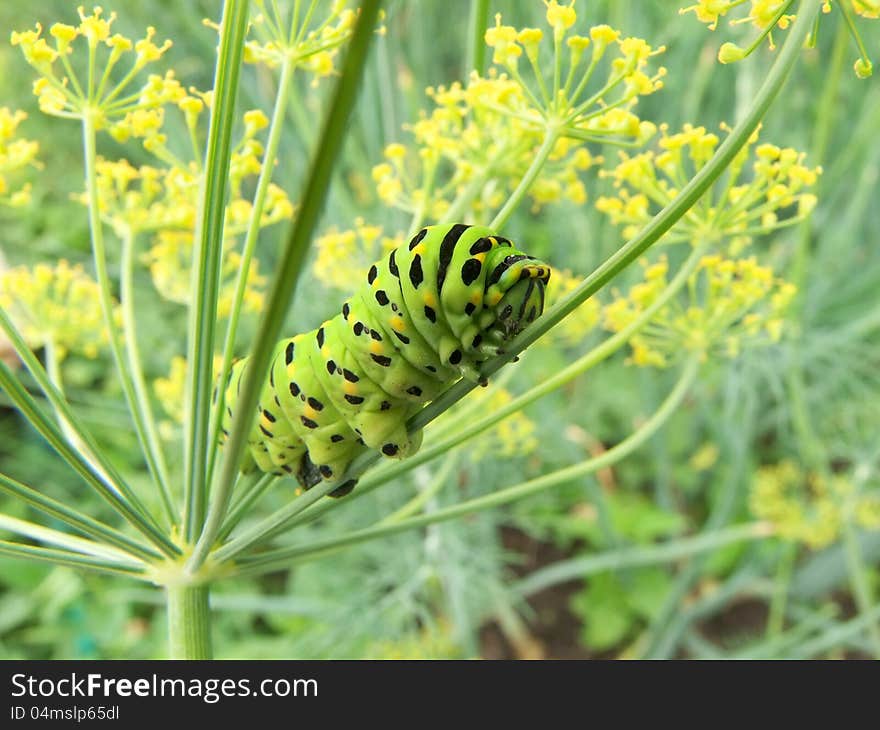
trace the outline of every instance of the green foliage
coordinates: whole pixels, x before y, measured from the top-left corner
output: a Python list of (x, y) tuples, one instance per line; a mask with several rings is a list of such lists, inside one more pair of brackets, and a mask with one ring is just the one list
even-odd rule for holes
[[(106, 332), (78, 310), (65, 339), (48, 327), (24, 328), (30, 373), (4, 342), (0, 403), (0, 471), (61, 507), (43, 515), (8, 480), (0, 493), (0, 554), (0, 657), (159, 657), (167, 654), (164, 596), (150, 584), (194, 574), (211, 582), (213, 650), (220, 657), (472, 657), (498, 654), (489, 636), (502, 636), (502, 656), (792, 657), (879, 656), (880, 386), (876, 293), (880, 284), (880, 220), (872, 210), (879, 157), (880, 94), (864, 77), (880, 33), (868, 0), (818, 15), (822, 2), (728, 4), (718, 19), (698, 2), (682, 17), (666, 2), (515, 3), (496, 24), (483, 1), (452, 18), (445, 3), (387, 1), (383, 19), (353, 40), (353, 15), (325, 2), (326, 32), (290, 15), (294, 3), (250, 3), (256, 23), (236, 64), (242, 38), (221, 30), (219, 108), (212, 130), (200, 90), (214, 86), (217, 36), (218, 4), (153, 1), (118, 6), (113, 32), (140, 39), (149, 23), (175, 43), (153, 60), (162, 83), (86, 125), (87, 184), (76, 120), (51, 118), (58, 90), (30, 89), (43, 61), (33, 38), (0, 45), (0, 106), (27, 111), (8, 138), (38, 141), (41, 169), (9, 163), (0, 129), (0, 175), (14, 194), (30, 183), (30, 205), (0, 189), (3, 257), (40, 307), (63, 307), (72, 300), (36, 275), (38, 264), (81, 266), (112, 316)], [(492, 363), (488, 390), (456, 385), (410, 425), (426, 426), (424, 447), (413, 459), (376, 467), (368, 454), (354, 462), (360, 485), (344, 500), (321, 499), (332, 483), (298, 494), (290, 480), (256, 482), (213, 447), (220, 420), (207, 401), (216, 373), (248, 353), (265, 359), (277, 337), (311, 329), (340, 309), (340, 285), (423, 224), (455, 221), (489, 224), (552, 266), (547, 315), (508, 355), (529, 344), (516, 367)], [(126, 172), (121, 159), (140, 172), (159, 169), (164, 201), (127, 234), (120, 210), (94, 205)], [(0, 26), (9, 33), (60, 22), (77, 22), (70, 2), (0, 5)], [(51, 563), (83, 547), (71, 535), (90, 539), (82, 571)], [(143, 560), (136, 569), (105, 549), (108, 536)], [(85, 522), (82, 534), (69, 526), (83, 516), (120, 531), (121, 539)], [(820, 19), (811, 50), (785, 39), (813, 33), (812, 15)], [(89, 71), (86, 55), (70, 54), (78, 78)], [(205, 164), (212, 175), (207, 199), (197, 195)], [(368, 61), (345, 66), (348, 54), (369, 47)], [(141, 90), (147, 74), (128, 80), (125, 95)], [(24, 73), (23, 43), (37, 70)], [(591, 73), (586, 59), (605, 42)], [(124, 568), (131, 578), (98, 574)]]

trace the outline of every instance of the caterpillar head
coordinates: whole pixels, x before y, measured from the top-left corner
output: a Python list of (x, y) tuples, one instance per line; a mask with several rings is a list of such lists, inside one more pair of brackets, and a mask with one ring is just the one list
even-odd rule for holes
[(550, 266), (532, 257), (522, 254), (510, 254), (508, 248), (506, 254), (494, 267), (487, 281), (486, 304), (495, 314), (494, 320), (485, 332), (485, 339), (498, 346), (517, 335), (543, 313), (545, 297), (545, 286), (550, 277), (551, 271)]

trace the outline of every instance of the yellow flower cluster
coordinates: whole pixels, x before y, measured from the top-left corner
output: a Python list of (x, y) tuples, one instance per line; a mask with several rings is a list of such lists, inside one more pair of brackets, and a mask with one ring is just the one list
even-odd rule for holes
[[(149, 267), (154, 285), (161, 296), (167, 300), (183, 304), (188, 303), (191, 295), (191, 276), (193, 235), (190, 231), (162, 230), (156, 234), (153, 245), (145, 255), (143, 260)], [(227, 244), (224, 248), (217, 313), (222, 318), (229, 316), (234, 301), (235, 287), (242, 260), (241, 255)], [(242, 307), (244, 311), (257, 312), (262, 310), (264, 302), (264, 292), (267, 281), (266, 277), (259, 274), (258, 261), (253, 259), (249, 268)]]
[(362, 218), (356, 218), (354, 229), (339, 232), (334, 228), (316, 239), (315, 244), (317, 255), (312, 270), (317, 279), (327, 286), (351, 292), (370, 265), (402, 242), (402, 237), (392, 238), (384, 236), (381, 226), (366, 225)]
[[(679, 9), (682, 14), (692, 12), (700, 22), (707, 24), (711, 30), (715, 30), (720, 19), (739, 8), (743, 8), (736, 18), (730, 21), (731, 25), (749, 23), (758, 30), (758, 35), (747, 47), (743, 48), (731, 42), (724, 43), (719, 50), (718, 58), (721, 63), (731, 63), (741, 60), (752, 53), (767, 38), (771, 49), (775, 48), (773, 37), (773, 29), (786, 30), (797, 14), (788, 11), (797, 8), (791, 0), (751, 0), (748, 9), (744, 8), (745, 0), (699, 0), (696, 4)], [(864, 53), (864, 45), (854, 22), (852, 13), (866, 19), (880, 18), (880, 0), (826, 0), (822, 6), (823, 13), (828, 14), (835, 3), (844, 16), (844, 20), (862, 55), (854, 64), (854, 70), (861, 79), (872, 75), (872, 64)]]
[[(34, 30), (11, 33), (11, 43), (20, 47), (26, 60), (40, 75), (33, 88), (43, 112), (56, 116), (82, 119), (90, 117), (98, 129), (105, 127), (110, 119), (156, 107), (166, 102), (179, 86), (170, 73), (164, 77), (151, 76), (146, 86), (134, 93), (128, 90), (139, 71), (160, 59), (171, 44), (170, 40), (158, 45), (153, 41), (155, 30), (149, 27), (143, 38), (136, 41), (112, 32), (115, 12), (104, 18), (102, 7), (95, 7), (89, 16), (81, 6), (78, 10), (80, 22), (77, 26), (55, 22), (49, 29), (50, 41), (43, 37), (40, 23)], [(80, 79), (75, 72), (69, 57), (82, 48), (88, 56), (86, 79)], [(113, 73), (117, 65), (123, 58), (129, 62), (125, 73)], [(112, 81), (115, 75), (120, 77), (117, 82)]]
[[(742, 180), (744, 170), (758, 136), (756, 132), (731, 163), (726, 176), (693, 207), (665, 237), (665, 242), (699, 242), (726, 240), (734, 256), (750, 243), (753, 237), (801, 222), (813, 210), (817, 197), (806, 190), (816, 183), (821, 167), (811, 168), (804, 165), (805, 155), (791, 148), (782, 148), (769, 144), (757, 145), (751, 167), (751, 181)], [(602, 173), (613, 178), (617, 195), (597, 198), (596, 207), (618, 225), (623, 225), (623, 237), (629, 238), (636, 234), (653, 216), (676, 196), (681, 189), (711, 158), (719, 143), (719, 137), (703, 128), (686, 124), (680, 133), (672, 134), (663, 125), (657, 149), (631, 156), (621, 152), (621, 161), (613, 171)]]
[(49, 346), (54, 348), (59, 359), (71, 352), (94, 358), (108, 341), (101, 308), (98, 284), (78, 265), (72, 266), (65, 260), (61, 260), (54, 266), (39, 264), (33, 267), (16, 267), (0, 273), (0, 306), (5, 310), (31, 349)]
[[(208, 122), (201, 116), (210, 100), (210, 94), (193, 91), (191, 95), (183, 94), (175, 104), (185, 118), (192, 142), (190, 155), (182, 158), (166, 144), (164, 108), (129, 114), (110, 130), (121, 142), (131, 136), (144, 139), (144, 145), (164, 165), (135, 167), (123, 159), (115, 161), (99, 160), (96, 166), (99, 207), (102, 219), (122, 238), (150, 232), (154, 242), (145, 257), (157, 289), (164, 298), (181, 303), (188, 301), (192, 252), (198, 210), (201, 178), (204, 167), (200, 128)], [(243, 196), (245, 183), (260, 173), (263, 148), (255, 136), (269, 125), (265, 115), (259, 109), (244, 113), (242, 138), (235, 144), (229, 171), (230, 197), (225, 210), (223, 278), (218, 307), (220, 316), (227, 316), (231, 309), (237, 273), (242, 257), (235, 251), (234, 240), (248, 229), (253, 212), (253, 204)], [(265, 227), (293, 217), (294, 207), (280, 187), (269, 184), (259, 226)], [(247, 311), (258, 311), (262, 308), (265, 277), (258, 275), (258, 262), (254, 260), (249, 271), (244, 304)], [(150, 124), (139, 125), (137, 119), (153, 119)], [(87, 204), (87, 195), (81, 195), (78, 199)]]
[(750, 508), (756, 516), (773, 524), (776, 533), (780, 538), (803, 543), (814, 550), (825, 547), (837, 539), (844, 524), (850, 523), (866, 529), (880, 529), (880, 489), (857, 490), (849, 479), (842, 475), (823, 476), (805, 471), (796, 463), (788, 460), (759, 469), (754, 478), (750, 493)]
[[(665, 69), (649, 70), (650, 58), (664, 51), (663, 47), (654, 49), (641, 38), (621, 37), (620, 32), (606, 25), (592, 26), (587, 36), (566, 34), (578, 19), (573, 2), (563, 7), (555, 0), (548, 0), (545, 19), (552, 30), (550, 44), (542, 45), (543, 33), (539, 28), (517, 28), (502, 25), (501, 13), (495, 16), (495, 26), (485, 32), (485, 42), (494, 50), (493, 63), (506, 69), (522, 89), (529, 103), (526, 108), (511, 107), (510, 111), (523, 114), (525, 118), (568, 127), (570, 133), (578, 138), (644, 137), (654, 133), (651, 126), (641, 128), (638, 118), (628, 111), (641, 97), (661, 89)], [(519, 71), (519, 62), (524, 53), (531, 67), (534, 83), (529, 85)], [(603, 62), (606, 67), (600, 74), (604, 79), (603, 83), (590, 86)]]
[[(702, 258), (688, 283), (686, 297), (682, 302), (674, 299), (661, 308), (630, 340), (632, 351), (631, 362), (639, 366), (667, 367), (686, 353), (697, 353), (706, 359), (710, 354), (734, 359), (745, 348), (779, 341), (784, 327), (784, 315), (796, 291), (794, 286), (775, 277), (770, 268), (759, 265), (754, 258), (733, 259), (711, 254)], [(664, 256), (657, 263), (644, 263), (644, 280), (632, 287), (625, 297), (615, 291), (615, 300), (603, 310), (603, 324), (610, 331), (620, 331), (636, 320), (668, 286), (668, 262)]]
[[(379, 200), (411, 214), (417, 226), (425, 219), (438, 220), (459, 219), (468, 211), (476, 219), (489, 219), (507, 200), (533, 162), (546, 139), (554, 142), (548, 160), (528, 190), (535, 210), (560, 200), (582, 205), (588, 196), (580, 174), (603, 161), (584, 148), (586, 142), (640, 144), (656, 132), (653, 124), (642, 121), (631, 111), (639, 98), (660, 89), (663, 70), (649, 71), (650, 58), (663, 49), (654, 49), (639, 38), (624, 38), (609, 26), (596, 26), (585, 36), (565, 36), (578, 17), (572, 5), (561, 6), (555, 1), (547, 3), (547, 21), (554, 33), (547, 43), (540, 29), (505, 26), (497, 15), (495, 26), (486, 31), (485, 42), (494, 49), (495, 66), (484, 76), (472, 73), (467, 83), (426, 89), (435, 107), (406, 129), (413, 134), (415, 148), (393, 143), (385, 150), (385, 160), (372, 170)], [(518, 59), (524, 52), (532, 67), (534, 83), (527, 83), (519, 71)], [(553, 55), (555, 72), (544, 71), (544, 56)], [(564, 55), (568, 70), (561, 74)]]
[(251, 30), (258, 38), (246, 42), (244, 60), (249, 63), (265, 65), (274, 68), (286, 62), (293, 68), (300, 68), (313, 75), (313, 85), (317, 85), (318, 81), (334, 72), (336, 56), (340, 47), (350, 38), (356, 18), (356, 12), (347, 7), (347, 0), (335, 0), (331, 3), (322, 4), (321, 9), (327, 13), (317, 19), (311, 9), (301, 15), (295, 10), (287, 31), (288, 24), (276, 4), (257, 0), (255, 4), (259, 10), (251, 25)]
[[(587, 300), (539, 340), (539, 344), (553, 346), (558, 343), (567, 346), (578, 346), (592, 333), (600, 320), (601, 312), (601, 306), (598, 299), (594, 297)], [(546, 290), (545, 310), (551, 307), (568, 296), (581, 283), (581, 279), (573, 275), (569, 270), (554, 269)]]
[(37, 165), (36, 158), (39, 147), (37, 142), (22, 138), (17, 136), (18, 125), (28, 116), (23, 112), (18, 110), (14, 112), (6, 107), (0, 107), (0, 204), (18, 207), (28, 204), (30, 197), (30, 185), (26, 184), (16, 188), (10, 183), (9, 175), (15, 175), (28, 165)]
[[(528, 455), (538, 448), (537, 425), (521, 411), (517, 411), (498, 422), (489, 430), (480, 435), (480, 438), (469, 440), (468, 445), (472, 461), (492, 456), (508, 457)], [(492, 386), (472, 395), (467, 402), (448, 411), (437, 419), (437, 425), (442, 424), (444, 428), (452, 425), (461, 420), (463, 411), (481, 413), (493, 413), (505, 406), (513, 400), (512, 394), (501, 386)]]
[[(172, 427), (183, 423), (187, 369), (187, 359), (181, 356), (174, 356), (171, 361), (167, 377), (156, 378), (153, 383), (153, 390), (160, 404), (165, 412), (171, 419), (171, 423), (163, 424), (163, 437), (173, 438)], [(213, 362), (213, 372), (216, 376), (222, 365), (222, 355), (215, 355)]]

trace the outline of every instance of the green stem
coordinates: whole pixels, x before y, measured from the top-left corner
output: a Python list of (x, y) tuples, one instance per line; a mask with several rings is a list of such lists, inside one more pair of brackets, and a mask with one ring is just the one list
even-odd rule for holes
[(393, 524), (408, 518), (422, 510), (442, 489), (447, 483), (449, 477), (457, 464), (458, 460), (455, 454), (451, 454), (446, 460), (436, 474), (429, 485), (420, 491), (404, 505), (397, 510), (381, 520), (380, 525)]
[(189, 311), (188, 336), (188, 406), (185, 422), (184, 487), (184, 537), (189, 541), (195, 541), (204, 520), (207, 495), (207, 467), (208, 455), (213, 446), (210, 441), (210, 420), (212, 403), (213, 365), (227, 189), (232, 146), (232, 131), (238, 82), (248, 21), (248, 0), (227, 0), (224, 4), (214, 84), (214, 99), (211, 111), (202, 196), (193, 250), (192, 285), (193, 295)]
[(843, 15), (846, 26), (856, 43), (862, 61), (870, 68), (871, 64), (869, 54), (856, 25), (852, 8), (848, 4), (852, 0), (838, 0), (835, 4)]
[(27, 521), (5, 515), (0, 513), (0, 531), (8, 531), (19, 535), (27, 539), (49, 544), (56, 548), (87, 555), (97, 558), (114, 562), (122, 566), (140, 569), (145, 567), (142, 561), (126, 552), (99, 542), (92, 541)]
[(524, 175), (520, 180), (516, 188), (502, 208), (488, 226), (494, 230), (501, 230), (532, 185), (546, 162), (559, 136), (559, 131), (555, 128), (548, 128), (542, 144)]
[(521, 597), (526, 598), (555, 585), (574, 580), (578, 580), (603, 571), (616, 571), (628, 568), (667, 563), (718, 550), (732, 545), (766, 538), (769, 532), (768, 524), (759, 522), (736, 526), (647, 546), (628, 547), (603, 553), (564, 560), (539, 570), (513, 585), (512, 592)]
[(489, 0), (471, 0), (469, 22), (469, 43), (467, 51), (467, 57), (464, 71), (466, 77), (472, 70), (482, 75), (485, 64), (486, 47), (484, 38), (488, 23), (489, 7)]
[[(56, 389), (61, 398), (65, 398), (59, 358), (56, 345), (52, 340), (46, 340), (43, 347), (46, 367), (46, 373), (51, 383)], [(64, 436), (84, 457), (88, 458), (87, 450), (79, 436), (59, 411), (55, 409), (57, 422)], [(103, 478), (110, 480), (108, 476), (102, 473)], [(96, 469), (100, 471), (99, 465), (93, 464)]]
[(63, 394), (58, 388), (61, 382), (60, 373), (55, 373), (56, 384), (27, 345), (21, 335), (15, 327), (4, 310), (0, 307), (0, 325), (12, 344), (17, 355), (32, 376), (54, 410), (59, 421), (63, 421), (69, 433), (75, 436), (74, 440), (67, 439), (78, 454), (105, 483), (128, 500), (130, 504), (146, 518), (150, 519), (148, 513), (127, 485), (122, 477), (102, 455), (91, 436), (73, 413)]
[(260, 390), (277, 340), (308, 251), (311, 238), (328, 192), (331, 175), (341, 148), (349, 115), (353, 108), (381, 4), (380, 0), (363, 0), (339, 80), (325, 121), (302, 199), (301, 207), (278, 265), (277, 271), (251, 354), (250, 365), (244, 375), (236, 414), (232, 422), (229, 440), (225, 446), (222, 468), (213, 490), (210, 508), (201, 534), (187, 567), (189, 571), (196, 571), (206, 558), (220, 531), (240, 461), (253, 420)]
[(787, 601), (795, 559), (797, 555), (797, 543), (788, 540), (782, 546), (782, 551), (777, 570), (766, 629), (766, 639), (773, 640), (780, 636), (784, 628)]
[[(622, 347), (644, 326), (680, 291), (699, 262), (703, 246), (697, 246), (664, 291), (629, 325), (591, 350), (565, 369), (481, 419), (468, 419), (468, 425), (458, 429), (452, 436), (421, 450), (408, 459), (385, 467), (372, 473), (362, 480), (349, 500), (361, 498), (379, 487), (479, 434), (525, 406), (559, 388), (606, 359)], [(281, 532), (304, 522), (310, 522), (334, 507), (336, 502), (325, 503), (305, 513), (305, 509), (317, 501), (314, 489), (266, 518), (219, 551), (218, 556), (228, 549), (236, 552), (266, 541)], [(359, 474), (378, 459), (377, 455), (370, 453), (359, 457), (360, 463), (349, 470), (352, 475)]]
[[(831, 130), (839, 108), (836, 100), (840, 85), (848, 43), (848, 33), (845, 25), (841, 23), (838, 27), (822, 93), (816, 104), (816, 118), (813, 126), (811, 151), (810, 158), (814, 164), (823, 164), (826, 157)], [(798, 289), (798, 299), (803, 302), (803, 290), (809, 259), (812, 228), (811, 217), (807, 217), (801, 226), (792, 262), (792, 273), (789, 279)], [(822, 184), (820, 179), (818, 186)]]
[[(488, 377), (538, 339), (614, 278), (647, 250), (689, 210), (721, 175), (755, 130), (781, 89), (798, 58), (802, 44), (809, 32), (812, 20), (818, 11), (822, 0), (803, 0), (798, 16), (781, 50), (749, 109), (712, 157), (668, 205), (659, 212), (640, 232), (594, 270), (572, 294), (545, 313), (531, 326), (509, 343), (506, 353), (487, 362), (481, 369), (481, 375)], [(462, 380), (451, 387), (407, 422), (411, 431), (418, 430), (456, 403), (475, 387), (474, 383)]]
[[(259, 178), (253, 200), (252, 212), (244, 244), (223, 351), (223, 359), (218, 382), (225, 383), (232, 363), (242, 306), (247, 288), (249, 271), (259, 237), (260, 221), (265, 204), (266, 197), (275, 167), (292, 79), (294, 67), (289, 54), (284, 59), (280, 74), (274, 109)], [(225, 408), (225, 389), (219, 387), (214, 412), (208, 472), (208, 484), (212, 480), (216, 462), (220, 429)]]
[(211, 621), (209, 603), (209, 586), (175, 585), (166, 587), (166, 602), (168, 617), (169, 654), (171, 659), (203, 660), (213, 658), (211, 636)]
[(23, 501), (35, 509), (64, 522), (85, 535), (117, 547), (147, 561), (163, 558), (161, 554), (124, 534), (75, 510), (63, 503), (44, 495), (38, 491), (0, 473), (0, 492)]
[(5, 541), (0, 541), (0, 555), (23, 559), (27, 561), (36, 561), (82, 569), (87, 569), (106, 574), (118, 576), (122, 576), (144, 580), (149, 580), (142, 570), (121, 565), (113, 561), (104, 560), (67, 551), (21, 544)]
[(171, 556), (178, 554), (179, 550), (168, 538), (155, 521), (129, 493), (120, 491), (113, 483), (107, 481), (89, 460), (75, 450), (50, 418), (45, 414), (4, 363), (0, 360), (0, 387), (4, 390), (34, 429), (36, 429), (77, 474), (116, 510), (166, 555)]
[(152, 407), (143, 372), (142, 363), (138, 343), (133, 284), (135, 233), (128, 227), (122, 238), (122, 246), (120, 288), (120, 303), (122, 314), (123, 339), (125, 344), (127, 361), (138, 409), (143, 419), (146, 437), (150, 451), (153, 455), (157, 471), (158, 491), (170, 525), (176, 525), (178, 520), (170, 493), (168, 473)]
[[(871, 588), (868, 582), (868, 567), (864, 562), (855, 529), (850, 518), (843, 525), (843, 534), (846, 560), (853, 596), (860, 615), (864, 617), (873, 615), (875, 608)], [(880, 620), (867, 621), (866, 627), (871, 646), (871, 650), (875, 659), (880, 659)]]
[(97, 185), (96, 125), (93, 114), (87, 111), (82, 118), (85, 172), (90, 233), (100, 301), (111, 350), (124, 395), (146, 463), (155, 482), (161, 486), (163, 477), (141, 410), (132, 377), (126, 362), (119, 328), (116, 320), (102, 226), (100, 218), (100, 202)]
[[(685, 366), (675, 386), (660, 407), (631, 435), (601, 455), (505, 489), (393, 524), (382, 524), (351, 532), (345, 536), (325, 538), (306, 545), (277, 549), (240, 561), (234, 572), (241, 574), (259, 573), (280, 566), (326, 556), (348, 546), (384, 537), (411, 529), (423, 527), (499, 506), (534, 495), (552, 487), (567, 483), (618, 462), (636, 450), (655, 433), (679, 407), (698, 373), (699, 357), (692, 357)], [(217, 559), (234, 557), (230, 548), (234, 543), (230, 543), (217, 553)]]

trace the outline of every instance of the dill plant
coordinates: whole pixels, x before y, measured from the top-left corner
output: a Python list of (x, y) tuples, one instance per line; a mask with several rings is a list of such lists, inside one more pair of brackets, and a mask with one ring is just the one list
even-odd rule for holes
[[(41, 395), (34, 397), (11, 367), (0, 365), (0, 383), (9, 399), (71, 468), (117, 512), (116, 526), (3, 474), (0, 489), (63, 524), (64, 531), (5, 515), (0, 526), (20, 539), (0, 543), (0, 553), (127, 577), (165, 590), (171, 657), (212, 657), (209, 593), (221, 581), (283, 569), (362, 544), (539, 495), (617, 464), (653, 439), (685, 403), (703, 367), (783, 338), (798, 289), (747, 252), (754, 238), (808, 223), (820, 171), (795, 150), (756, 141), (759, 128), (823, 10), (838, 4), (849, 28), (855, 27), (846, 2), (755, 3), (746, 19), (760, 28), (759, 42), (777, 27), (788, 31), (763, 83), (736, 125), (716, 134), (690, 124), (676, 134), (639, 116), (639, 101), (663, 88), (662, 48), (602, 24), (574, 32), (584, 23), (573, 3), (545, 2), (545, 28), (514, 28), (499, 15), (489, 24), (475, 1), (469, 54), (475, 70), (464, 80), (429, 88), (425, 107), (368, 172), (378, 200), (408, 221), (402, 228), (360, 218), (317, 229), (371, 42), (382, 32), (379, 2), (298, 2), (283, 11), (274, 3), (226, 0), (221, 21), (213, 89), (198, 91), (160, 67), (171, 42), (158, 42), (152, 27), (137, 41), (113, 32), (114, 14), (80, 9), (80, 23), (12, 33), (12, 40), (36, 72), (34, 88), (40, 111), (81, 129), (86, 191), (77, 197), (89, 220), (94, 276), (65, 264), (12, 269), (0, 278), (0, 323)], [(263, 377), (314, 239), (314, 276), (329, 288), (343, 289), (360, 268), (425, 223), (472, 219), (502, 230), (528, 200), (534, 213), (561, 201), (584, 207), (599, 176), (613, 180), (614, 191), (595, 200), (595, 207), (623, 230), (625, 242), (589, 274), (554, 273), (548, 312), (480, 373), (488, 377), (530, 345), (549, 350), (599, 341), (515, 396), (507, 369), (486, 392), (466, 397), (475, 385), (461, 380), (412, 419), (412, 429), (432, 424), (423, 450), (406, 461), (375, 467), (376, 454), (361, 454), (344, 476), (295, 494), (278, 477), (241, 475), (238, 469)], [(466, 445), (473, 461), (494, 453), (527, 454), (538, 446), (537, 426), (521, 409), (577, 379), (628, 346), (633, 366), (675, 370), (677, 379), (658, 407), (616, 444), (591, 458), (437, 508), (433, 502), (457, 468), (457, 446)], [(826, 541), (802, 526), (783, 489), (796, 479), (785, 465), (760, 472), (752, 503), (757, 521), (658, 547), (596, 557), (590, 565), (558, 566), (519, 585), (520, 592), (619, 564), (644, 564), (775, 535), (785, 540)], [(78, 349), (88, 358), (109, 349), (149, 476), (149, 486), (118, 470), (65, 397), (63, 356)], [(138, 265), (147, 268), (159, 297), (187, 307), (187, 346), (151, 384), (140, 348), (132, 278)], [(300, 74), (332, 87), (307, 173), (295, 191), (273, 182), (288, 109), (302, 116), (293, 81)], [(368, 525), (316, 537), (308, 526), (436, 459), (445, 460), (413, 497)], [(28, 186), (5, 184), (38, 159), (36, 144), (17, 136), (24, 113), (0, 110), (0, 200), (14, 207), (27, 204)], [(224, 402), (211, 391), (239, 353), (252, 357), (226, 447), (216, 445)], [(272, 110), (238, 111), (237, 96), (248, 63), (278, 77)], [(876, 525), (876, 503), (860, 497), (835, 508), (833, 525)], [(639, 281), (603, 303), (596, 295), (657, 243), (664, 255), (644, 259)], [(271, 276), (260, 270), (261, 231), (282, 224), (289, 230)], [(98, 154), (107, 137), (122, 145), (139, 144), (152, 161), (144, 166)], [(743, 3), (700, 3), (684, 10), (711, 24)], [(360, 479), (355, 492), (343, 502), (322, 499), (352, 476)], [(846, 501), (853, 490), (811, 475), (810, 483)], [(274, 488), (289, 490), (277, 509), (262, 512), (260, 501)], [(871, 612), (870, 587), (856, 581), (860, 607)], [(253, 316), (256, 334), (244, 345), (241, 323)], [(669, 247), (688, 248), (671, 271)], [(865, 1), (851, 11), (872, 18), (877, 11)], [(721, 61), (749, 55), (724, 45)], [(864, 54), (855, 65), (862, 77), (871, 71)], [(506, 611), (504, 619), (515, 634), (519, 618)], [(187, 134), (175, 140), (169, 117)], [(107, 262), (119, 257), (118, 282)]]

